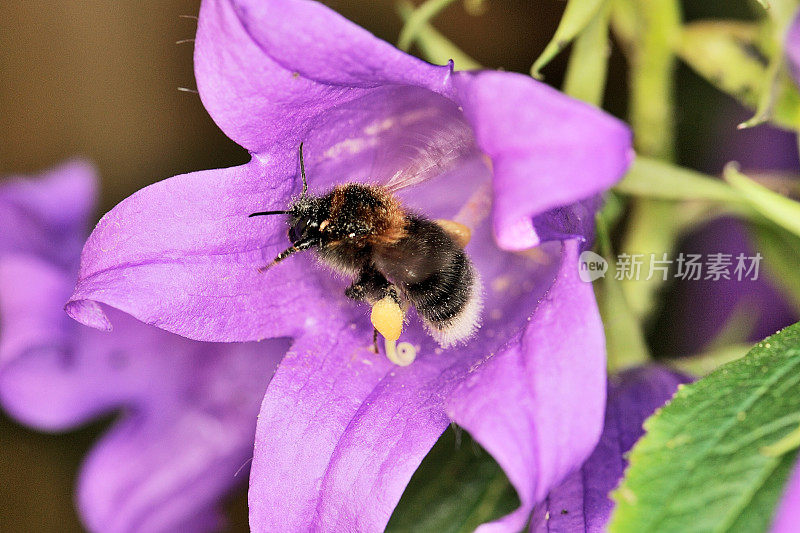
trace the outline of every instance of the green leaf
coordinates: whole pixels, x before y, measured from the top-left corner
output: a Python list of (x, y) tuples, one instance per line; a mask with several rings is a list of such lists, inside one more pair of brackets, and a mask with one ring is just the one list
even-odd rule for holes
[(686, 63), (697, 73), (719, 89), (737, 98), (751, 107), (757, 104), (764, 87), (766, 74), (766, 65), (755, 52), (760, 30), (758, 26), (752, 23), (725, 21), (701, 21), (684, 26), (676, 53)]
[(752, 118), (741, 124), (739, 128), (753, 127), (768, 121), (785, 128), (796, 129), (800, 128), (800, 94), (793, 79), (785, 69), (783, 46), (788, 23), (792, 19), (798, 3), (793, 0), (774, 2), (762, 24), (734, 21), (702, 21), (689, 24), (683, 28), (676, 52), (693, 70), (719, 89), (737, 98), (744, 104), (756, 110)]
[(610, 45), (608, 35), (608, 29), (610, 14), (610, 4), (603, 5), (594, 18), (576, 40), (570, 58), (563, 86), (563, 91), (573, 97), (600, 107), (602, 103), (606, 80)]
[[(426, 22), (418, 28), (416, 34), (416, 43), (425, 59), (435, 64), (443, 65), (452, 59), (456, 70), (472, 70), (481, 68), (480, 64), (461, 50), (452, 42)], [(415, 11), (413, 5), (408, 1), (402, 1), (398, 3), (397, 8), (403, 20), (408, 21)]]
[(471, 532), (481, 524), (501, 517), (516, 509), (520, 503), (515, 491), (502, 470), (488, 453), (483, 450), (467, 434), (449, 429), (439, 440), (414, 474), (387, 526), (387, 532), (406, 532), (433, 531), (445, 533)]
[(795, 324), (759, 343), (744, 357), (721, 367), (704, 379), (679, 389), (672, 401), (645, 422), (646, 433), (629, 454), (630, 465), (621, 486), (611, 494), (617, 505), (609, 526), (610, 533), (650, 531), (669, 532), (700, 531), (763, 531), (767, 529), (798, 452), (790, 446), (774, 446), (800, 426), (800, 324)]
[(786, 70), (781, 70), (778, 74), (776, 85), (776, 94), (771, 119), (773, 123), (781, 127), (796, 130), (800, 130), (800, 93), (793, 78), (790, 76)]
[(783, 63), (782, 52), (780, 53), (775, 53), (770, 60), (764, 75), (765, 79), (756, 107), (756, 111), (753, 117), (746, 121), (738, 125), (738, 129), (743, 129), (753, 127), (764, 123), (773, 118), (778, 99), (781, 93), (780, 86), (780, 81), (781, 67)]
[(765, 218), (793, 233), (800, 236), (800, 203), (790, 199), (756, 182), (739, 172), (735, 164), (727, 164), (723, 174), (726, 181), (758, 212)]
[(607, 0), (569, 0), (555, 34), (542, 53), (536, 60), (531, 68), (531, 74), (534, 78), (542, 79), (540, 70), (546, 65), (576, 37), (598, 14), (601, 7)]
[(721, 366), (736, 360), (746, 355), (750, 348), (749, 345), (734, 344), (713, 349), (694, 356), (674, 358), (663, 362), (675, 369), (689, 375), (700, 377), (707, 375)]

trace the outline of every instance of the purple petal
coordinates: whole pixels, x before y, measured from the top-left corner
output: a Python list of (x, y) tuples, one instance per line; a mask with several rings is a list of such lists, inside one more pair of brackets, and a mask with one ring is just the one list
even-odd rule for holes
[(0, 219), (5, 227), (0, 232), (0, 254), (24, 250), (65, 267), (72, 266), (83, 243), (84, 232), (88, 226), (95, 204), (97, 181), (95, 170), (90, 164), (80, 161), (73, 161), (58, 166), (44, 173), (33, 180), (21, 177), (12, 177), (4, 180), (0, 189)]
[(797, 13), (790, 25), (785, 38), (784, 48), (787, 59), (789, 70), (794, 79), (796, 84), (800, 85), (800, 12)]
[(383, 528), (415, 469), (449, 423), (441, 407), (441, 396), (453, 385), (442, 379), (444, 358), (430, 357), (403, 369), (394, 368), (387, 360), (368, 351), (370, 332), (366, 327), (349, 328), (345, 326), (305, 337), (297, 342), (284, 360), (269, 387), (259, 417), (249, 496), (251, 528), (255, 531), (299, 530), (350, 531), (375, 531)]
[[(553, 283), (553, 268), (539, 268), (537, 290), (507, 293), (521, 282), (510, 277), (500, 284), (502, 269), (483, 267), (489, 274), (488, 307), (496, 312), (482, 335), (464, 348), (441, 350), (418, 328), (411, 327), (403, 336), (418, 348), (418, 359), (405, 369), (390, 365), (383, 356), (369, 353), (370, 329), (362, 320), (349, 324), (330, 319), (298, 341), (284, 360), (269, 386), (259, 418), (250, 492), (251, 526), (255, 531), (308, 529), (335, 530), (378, 530), (384, 527), (414, 470), (451, 420), (463, 425), (505, 468), (521, 493), (539, 490), (542, 495), (588, 455), (600, 431), (605, 379), (602, 330), (592, 300), (584, 310), (583, 296), (592, 292), (589, 284), (574, 287), (578, 242), (567, 243), (558, 280), (545, 297), (539, 291)], [(534, 503), (532, 495), (514, 516), (505, 520), (504, 525), (522, 527)], [(582, 342), (563, 345), (558, 333), (560, 327), (576, 330)], [(537, 441), (536, 434), (546, 434), (565, 449), (558, 453)], [(491, 240), (488, 223), (475, 244)], [(523, 472), (516, 460), (520, 450), (532, 450), (523, 460)], [(540, 301), (533, 316), (521, 310), (533, 308)], [(538, 368), (536, 373), (524, 372), (525, 367)]]
[(542, 241), (529, 221), (535, 215), (591, 197), (609, 188), (624, 174), (634, 155), (631, 145), (631, 133), (624, 124), (588, 105), (571, 99), (551, 88), (520, 74), (487, 71), (475, 73), (458, 72), (454, 76), (464, 113), (474, 129), (478, 145), (492, 160), (494, 171), (494, 227), (501, 247), (514, 250), (533, 246)]
[[(74, 324), (71, 345), (31, 344), (0, 369), (0, 401), (9, 412), (30, 425), (52, 429), (70, 428), (97, 414), (123, 406), (127, 408), (123, 418), (90, 454), (80, 476), (79, 501), (82, 516), (90, 530), (115, 532), (134, 531), (175, 531), (185, 520), (193, 521), (193, 531), (215, 530), (218, 519), (213, 511), (220, 497), (247, 474), (236, 475), (251, 455), (255, 421), (259, 403), (271, 374), (287, 345), (286, 341), (224, 345), (195, 343), (144, 325), (113, 309), (110, 313), (117, 327), (112, 335)], [(25, 327), (4, 312), (3, 330), (11, 332)], [(200, 526), (200, 515), (215, 519)], [(3, 297), (9, 280), (1, 279)], [(38, 312), (39, 306), (27, 311), (32, 315)], [(0, 272), (8, 274), (5, 261)]]
[(555, 282), (541, 301), (524, 332), (496, 354), (485, 358), (470, 368), (469, 376), (462, 382), (448, 400), (447, 407), (450, 417), (469, 432), (499, 463), (516, 489), (521, 501), (520, 509), (496, 522), (483, 526), (482, 531), (518, 530), (524, 526), (535, 503), (588, 456), (600, 435), (605, 396), (605, 357), (604, 336), (591, 285), (579, 281), (577, 265), (579, 242), (569, 241), (564, 244), (560, 268)]
[(600, 441), (590, 457), (578, 471), (568, 476), (564, 482), (550, 492), (545, 500), (536, 506), (531, 522), (531, 532), (563, 532), (582, 531), (599, 533), (603, 531), (613, 509), (613, 503), (608, 496), (622, 478), (627, 463), (625, 455), (644, 432), (642, 426), (644, 420), (671, 398), (679, 384), (689, 382), (688, 378), (665, 369), (653, 366), (630, 370), (610, 379), (604, 429)]
[[(184, 522), (217, 508), (221, 496), (244, 480), (251, 455), (255, 421), (259, 403), (271, 375), (288, 342), (277, 340), (256, 344), (215, 345), (190, 342), (174, 337), (172, 352), (167, 342), (158, 342), (160, 351), (151, 354), (166, 361), (138, 362), (139, 368), (130, 370), (123, 387), (133, 378), (138, 382), (135, 387), (128, 387), (130, 394), (139, 396), (125, 402), (130, 408), (127, 414), (90, 453), (80, 475), (78, 500), (84, 519), (91, 529), (98, 531), (175, 531)], [(217, 530), (219, 519), (212, 514), (213, 521), (205, 524), (202, 530)], [(148, 391), (145, 379), (159, 383)], [(144, 326), (138, 325), (136, 333), (141, 336)], [(116, 321), (123, 326), (125, 318), (121, 316)], [(126, 356), (117, 352), (117, 358)]]
[(773, 522), (771, 528), (771, 533), (792, 533), (797, 531), (797, 525), (800, 524), (800, 466), (795, 466), (794, 470), (787, 483), (785, 488)]
[[(316, 2), (285, 0), (266, 2), (216, 0), (203, 3), (196, 49), (196, 75), (202, 99), (213, 118), (230, 137), (263, 158), (286, 157), (301, 142), (335, 133), (336, 138), (317, 141), (317, 149), (328, 154), (338, 146), (372, 155), (374, 144), (390, 143), (391, 134), (380, 138), (367, 134), (369, 121), (379, 125), (386, 117), (364, 101), (394, 101), (389, 93), (403, 87), (416, 89), (416, 94), (440, 95), (439, 100), (450, 100), (465, 116), (470, 137), (475, 132), (478, 147), (491, 158), (495, 171), (495, 227), (501, 247), (514, 250), (529, 248), (544, 240), (532, 226), (530, 217), (589, 198), (607, 189), (622, 176), (632, 159), (631, 134), (625, 125), (593, 107), (574, 100), (526, 76), (502, 72), (450, 73), (450, 68), (430, 65), (403, 53)], [(330, 122), (335, 115), (335, 129), (321, 124)], [(340, 174), (338, 180), (353, 179), (346, 174)]]
[[(127, 415), (91, 453), (81, 475), (79, 498), (82, 517), (93, 531), (173, 531), (184, 521), (193, 520), (193, 531), (216, 529), (213, 521), (200, 528), (197, 514), (212, 516), (220, 496), (244, 478), (234, 476), (251, 455), (255, 421), (259, 404), (274, 368), (287, 346), (287, 341), (227, 345), (195, 343), (147, 326), (119, 312), (109, 311), (117, 327), (111, 335), (70, 322), (59, 307), (72, 280), (36, 258), (11, 257), (0, 260), (0, 311), (4, 336), (0, 351), (0, 401), (10, 414), (27, 424), (47, 429), (71, 428), (95, 415), (125, 406)], [(10, 287), (23, 287), (28, 290), (10, 291)]]
[(195, 50), (195, 65), (198, 88), (205, 107), (226, 135), (252, 152), (293, 153), (320, 116), (338, 106), (369, 94), (375, 86), (403, 84), (430, 88), (441, 87), (450, 74), (450, 67), (435, 67), (401, 52), (348, 21), (321, 4), (304, 1), (238, 2), (227, 0), (208, 0), (202, 3)]
[(267, 208), (287, 205), (289, 192), (285, 178), (290, 172), (278, 166), (265, 167), (256, 159), (244, 166), (182, 175), (147, 187), (128, 198), (100, 220), (84, 248), (78, 285), (66, 308), (70, 316), (87, 325), (109, 325), (96, 302), (102, 302), (122, 310), (146, 322), (187, 337), (205, 340), (239, 341), (294, 335), (304, 327), (298, 316), (323, 318), (332, 312), (318, 280), (305, 275), (304, 268), (309, 270), (308, 258), (297, 257), (263, 274), (257, 270), (289, 244), (284, 232), (285, 222), (279, 217), (247, 218), (248, 214)]
[[(79, 504), (85, 524), (93, 531), (174, 531), (187, 526), (192, 532), (219, 529), (221, 515), (217, 509), (220, 497), (244, 477), (235, 475), (251, 456), (256, 413), (270, 378), (289, 341), (277, 339), (257, 344), (215, 344), (194, 342), (146, 325), (115, 309), (107, 311), (117, 327), (112, 335), (76, 324), (63, 313), (62, 304), (73, 285), (74, 275), (55, 260), (38, 255), (38, 245), (56, 234), (63, 235), (66, 248), (84, 234), (80, 205), (89, 182), (67, 176), (36, 182), (16, 182), (0, 189), (0, 199), (13, 198), (19, 216), (0, 228), (0, 241), (17, 230), (14, 224), (44, 214), (34, 240), (17, 242), (13, 250), (0, 250), (0, 403), (12, 416), (29, 425), (51, 430), (69, 429), (96, 415), (122, 409), (121, 420), (91, 453), (80, 476)], [(61, 216), (49, 195), (57, 190), (63, 197), (76, 199)], [(66, 264), (77, 264), (77, 248), (72, 247), (73, 257), (64, 256)]]

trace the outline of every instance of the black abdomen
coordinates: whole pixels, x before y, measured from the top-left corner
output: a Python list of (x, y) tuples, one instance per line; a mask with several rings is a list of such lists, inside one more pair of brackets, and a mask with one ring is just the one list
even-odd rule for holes
[(411, 284), (404, 284), (403, 288), (420, 316), (438, 329), (444, 329), (465, 310), (470, 297), (473, 280), (473, 271), (466, 255), (461, 249), (455, 249), (453, 253), (452, 261), (443, 268), (433, 273), (423, 281)]
[[(431, 220), (410, 215), (406, 237), (376, 258), (376, 267), (400, 287), (419, 314), (433, 330), (442, 332), (450, 328), (463, 317), (472, 299), (476, 297), (475, 276), (474, 270), (466, 254), (440, 226)], [(472, 331), (467, 331), (463, 336), (454, 331), (456, 337), (467, 337)], [(462, 340), (454, 337), (453, 341)]]

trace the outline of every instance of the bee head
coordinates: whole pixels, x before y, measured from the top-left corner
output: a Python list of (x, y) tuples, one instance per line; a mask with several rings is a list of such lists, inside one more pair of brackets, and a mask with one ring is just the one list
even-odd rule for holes
[(321, 235), (320, 226), (324, 218), (318, 198), (308, 195), (304, 195), (293, 202), (289, 209), (288, 223), (289, 227), (288, 234), (290, 240), (294, 246), (300, 243), (319, 242)]

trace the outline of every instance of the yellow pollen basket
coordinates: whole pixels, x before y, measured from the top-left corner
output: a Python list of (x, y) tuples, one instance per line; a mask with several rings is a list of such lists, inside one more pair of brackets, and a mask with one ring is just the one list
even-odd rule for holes
[(403, 312), (399, 305), (391, 297), (387, 296), (382, 299), (373, 305), (371, 313), (371, 321), (375, 329), (386, 339), (394, 341), (398, 340), (402, 332), (404, 316)]
[(401, 343), (398, 347), (397, 342), (402, 332), (404, 317), (404, 311), (392, 297), (387, 296), (373, 305), (371, 313), (371, 321), (374, 327), (385, 339), (385, 349), (387, 358), (393, 363), (399, 366), (408, 366), (413, 362), (416, 356), (416, 350), (408, 343)]
[(468, 226), (452, 220), (444, 219), (436, 219), (435, 222), (450, 235), (451, 238), (462, 248), (466, 247), (471, 239), (471, 230)]

